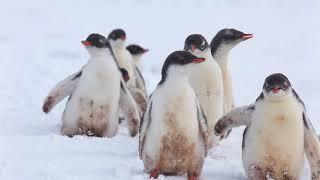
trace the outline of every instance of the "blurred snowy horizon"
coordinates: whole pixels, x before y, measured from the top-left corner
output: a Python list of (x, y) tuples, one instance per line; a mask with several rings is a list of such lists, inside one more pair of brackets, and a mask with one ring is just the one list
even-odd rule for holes
[[(320, 133), (320, 106), (318, 102), (320, 86), (319, 70), (320, 62), (320, 1), (316, 0), (299, 1), (293, 0), (271, 0), (253, 1), (235, 0), (231, 1), (219, 0), (161, 0), (121, 0), (117, 1), (95, 0), (53, 0), (31, 0), (25, 1), (17, 0), (3, 1), (0, 8), (0, 21), (2, 25), (0, 32), (0, 45), (1, 61), (0, 82), (2, 86), (0, 93), (2, 100), (0, 104), (0, 146), (5, 148), (0, 148), (0, 179), (105, 179), (125, 179), (132, 176), (136, 179), (143, 179), (142, 164), (138, 159), (135, 147), (137, 139), (128, 138), (126, 132), (121, 130), (118, 136), (112, 139), (100, 139), (80, 137), (69, 139), (59, 135), (61, 115), (66, 103), (60, 103), (48, 116), (41, 112), (41, 106), (46, 95), (55, 84), (84, 65), (88, 58), (88, 54), (79, 42), (94, 32), (106, 35), (115, 28), (122, 28), (127, 32), (128, 44), (136, 43), (150, 49), (141, 61), (148, 91), (151, 92), (160, 79), (160, 71), (163, 61), (172, 51), (182, 49), (187, 36), (194, 33), (201, 33), (210, 41), (219, 29), (234, 28), (245, 32), (254, 34), (254, 38), (240, 44), (231, 51), (230, 57), (236, 105), (238, 106), (252, 103), (261, 91), (262, 85), (266, 76), (272, 73), (281, 72), (287, 75), (294, 87), (305, 103), (314, 127)], [(233, 132), (229, 139), (225, 141), (207, 158), (202, 179), (243, 179), (241, 159), (241, 144), (242, 132), (241, 128)], [(89, 170), (82, 163), (93, 163)], [(122, 168), (124, 172), (118, 172), (116, 168)], [(68, 157), (76, 163), (67, 162)]]

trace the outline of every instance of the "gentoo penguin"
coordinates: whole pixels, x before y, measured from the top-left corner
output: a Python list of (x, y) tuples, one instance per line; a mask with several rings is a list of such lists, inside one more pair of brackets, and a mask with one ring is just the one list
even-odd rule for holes
[(138, 45), (133, 44), (128, 46), (125, 48), (129, 51), (132, 56), (133, 61), (134, 71), (136, 79), (136, 88), (134, 89), (142, 91), (144, 93), (143, 97), (136, 97), (134, 92), (132, 95), (139, 105), (142, 110), (146, 109), (145, 108), (146, 103), (147, 93), (145, 85), (145, 81), (140, 70), (139, 63), (140, 60), (142, 55), (150, 50), (143, 48), (142, 47)]
[(128, 121), (129, 132), (131, 136), (135, 136), (138, 130), (139, 120), (139, 115), (137, 107), (126, 86), (123, 80), (120, 72), (115, 60), (110, 44), (104, 36), (97, 34), (90, 34), (86, 40), (82, 42), (90, 54), (90, 59), (86, 65), (78, 72), (70, 76), (58, 84), (49, 94), (46, 98), (43, 107), (43, 111), (47, 113), (60, 101), (67, 96), (70, 96), (63, 114), (62, 121), (62, 125), (61, 134), (70, 136), (86, 134), (101, 137), (105, 136), (112, 137), (116, 134), (118, 127), (118, 111), (119, 105), (123, 112), (125, 117)]
[[(133, 58), (129, 51), (127, 50), (125, 46), (126, 34), (123, 29), (115, 29), (109, 34), (108, 38), (110, 42), (112, 48), (117, 61), (120, 68), (123, 68), (127, 70), (129, 74), (130, 79), (127, 83), (129, 88), (137, 88), (142, 90), (143, 92), (146, 100), (147, 94), (145, 87), (145, 84), (141, 73), (138, 68), (134, 65)], [(143, 111), (145, 107), (146, 102), (145, 102), (138, 96), (133, 96), (133, 97), (140, 108)], [(132, 92), (133, 95), (136, 93)], [(139, 103), (142, 102), (144, 103)]]
[(130, 53), (132, 56), (132, 57), (134, 64), (138, 66), (141, 58), (143, 54), (149, 51), (149, 50), (144, 48), (139, 45), (133, 44), (129, 45), (126, 48)]
[(133, 63), (135, 70), (136, 81), (137, 87), (145, 91), (146, 92), (145, 86), (145, 82), (141, 72), (140, 69), (141, 67), (139, 65), (140, 60), (143, 54), (149, 51), (150, 50), (141, 47), (141, 46), (133, 44), (129, 45), (126, 48), (130, 53), (132, 55)]
[(229, 129), (243, 125), (246, 126), (243, 136), (242, 151), (243, 164), (246, 174), (250, 180), (266, 180), (271, 178), (275, 180), (296, 180), (300, 179), (304, 164), (304, 154), (307, 158), (310, 166), (312, 180), (320, 180), (320, 144), (316, 133), (308, 117), (304, 104), (292, 87), (287, 77), (282, 73), (273, 74), (266, 78), (263, 87), (263, 91), (254, 104), (236, 108), (232, 110), (221, 118), (217, 123), (215, 127), (215, 133), (218, 135), (222, 134)]
[(196, 94), (189, 84), (188, 79), (189, 71), (194, 68), (198, 68), (196, 64), (203, 62), (205, 58), (199, 58), (186, 51), (176, 51), (169, 55), (165, 61), (161, 71), (162, 78), (158, 85), (149, 98), (147, 107), (140, 125), (139, 144), (139, 154), (144, 163), (145, 170), (150, 174), (150, 178), (157, 178), (159, 174), (170, 175), (177, 175), (188, 174), (188, 180), (198, 180), (201, 173), (204, 161), (207, 151), (207, 121), (198, 102)]
[(121, 29), (115, 29), (109, 34), (108, 39), (109, 40), (113, 51), (116, 58), (118, 64), (120, 68), (123, 68), (127, 70), (129, 74), (130, 80), (128, 81), (128, 85), (131, 86), (136, 87), (136, 80), (133, 63), (132, 57), (128, 50), (126, 48), (125, 43), (126, 37), (126, 33)]
[(246, 34), (240, 31), (233, 29), (221, 29), (215, 36), (212, 40), (210, 44), (211, 49), (211, 53), (214, 58), (218, 63), (221, 69), (223, 81), (224, 93), (224, 113), (225, 113), (231, 110), (234, 106), (234, 102), (232, 88), (232, 80), (231, 75), (228, 64), (228, 58), (230, 50), (234, 47), (241, 42), (251, 38), (254, 36), (251, 34)]
[[(203, 63), (199, 64), (199, 67), (194, 69), (190, 76), (189, 80), (191, 85), (194, 89), (199, 99), (199, 101), (207, 118), (209, 124), (209, 128), (213, 129), (216, 122), (223, 114), (223, 87), (222, 76), (220, 68), (216, 61), (212, 57), (211, 53), (210, 48), (206, 40), (202, 35), (198, 34), (192, 34), (186, 38), (185, 43), (184, 50), (188, 51), (197, 56), (205, 58), (207, 60)], [(215, 143), (218, 139), (213, 135), (209, 139), (209, 147), (211, 148)]]
[[(129, 86), (128, 88), (131, 95), (134, 99), (136, 102), (137, 106), (139, 106), (138, 110), (139, 110), (140, 117), (141, 117), (144, 110), (147, 102), (147, 98), (145, 93), (140, 89), (135, 87)], [(120, 68), (120, 70), (122, 74), (122, 76), (125, 82), (128, 82), (130, 79), (129, 75), (127, 70), (123, 68)]]

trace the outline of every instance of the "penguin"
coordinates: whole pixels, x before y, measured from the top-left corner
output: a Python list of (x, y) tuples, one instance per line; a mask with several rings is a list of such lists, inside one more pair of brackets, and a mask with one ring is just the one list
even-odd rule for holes
[[(132, 56), (134, 69), (134, 73), (136, 78), (136, 88), (130, 88), (132, 87), (128, 88), (134, 90), (134, 92), (132, 92), (132, 94), (137, 103), (140, 107), (140, 109), (144, 110), (145, 108), (147, 96), (145, 81), (142, 74), (140, 70), (139, 62), (143, 54), (149, 51), (150, 50), (141, 47), (141, 46), (133, 44), (130, 45), (125, 48), (130, 52), (130, 53)], [(135, 96), (137, 91), (144, 92), (143, 97), (137, 96)], [(139, 95), (141, 95), (140, 92)]]
[(118, 68), (110, 45), (107, 39), (103, 36), (99, 34), (92, 34), (84, 41), (81, 42), (86, 48), (90, 56), (88, 63), (80, 70), (59, 83), (49, 94), (46, 98), (42, 110), (47, 113), (60, 101), (65, 97), (69, 96), (64, 113), (63, 112), (61, 133), (71, 137), (75, 135), (85, 135), (101, 137), (114, 137), (118, 128), (118, 109), (121, 108), (124, 113), (125, 118), (128, 120), (128, 128), (131, 136), (135, 136), (138, 132), (139, 120), (139, 113), (133, 98), (130, 94)]
[(234, 106), (234, 102), (232, 86), (232, 80), (230, 70), (228, 64), (229, 60), (228, 58), (230, 50), (234, 47), (241, 42), (249, 39), (253, 37), (253, 35), (251, 34), (246, 34), (242, 32), (235, 29), (221, 29), (215, 36), (212, 40), (210, 44), (211, 49), (211, 53), (213, 57), (218, 63), (222, 72), (223, 81), (224, 93), (224, 113), (225, 113), (231, 110)]
[(126, 41), (126, 34), (124, 30), (120, 29), (116, 29), (109, 33), (108, 38), (115, 56), (118, 64), (120, 68), (123, 68), (127, 70), (129, 74), (130, 80), (128, 81), (128, 85), (131, 86), (136, 87), (136, 81), (135, 70), (133, 64), (133, 60), (131, 55), (128, 50), (127, 50), (125, 45)]
[(188, 174), (188, 180), (198, 180), (202, 170), (203, 165), (207, 152), (207, 137), (208, 125), (195, 93), (188, 81), (188, 72), (194, 68), (198, 68), (199, 64), (206, 60), (203, 58), (199, 58), (186, 51), (175, 51), (166, 58), (161, 71), (162, 76), (161, 80), (149, 98), (147, 106), (140, 124), (139, 137), (139, 154), (144, 164), (145, 171), (149, 173), (151, 178), (157, 179), (159, 174), (170, 175), (179, 175)]
[(126, 48), (130, 53), (132, 55), (133, 63), (138, 66), (141, 59), (142, 55), (149, 51), (149, 49), (144, 48), (139, 45), (133, 44), (129, 45)]
[[(212, 130), (216, 122), (223, 114), (223, 87), (222, 74), (220, 68), (218, 64), (212, 57), (209, 45), (204, 37), (200, 34), (193, 34), (186, 37), (185, 43), (184, 50), (193, 53), (191, 54), (207, 59), (204, 63), (199, 64), (199, 68), (195, 68), (192, 72), (189, 79), (191, 85), (194, 89), (199, 99), (200, 104), (207, 118), (210, 127)], [(218, 137), (215, 137), (213, 133), (209, 140), (209, 147), (211, 148), (215, 145), (218, 140)]]
[[(145, 93), (140, 89), (135, 87), (129, 86), (128, 89), (133, 98), (135, 99), (136, 103), (136, 104), (139, 108), (138, 107), (140, 117), (141, 117), (147, 102), (147, 98)], [(122, 74), (122, 76), (125, 82), (128, 82), (130, 79), (129, 75), (127, 70), (123, 68), (120, 68), (120, 70)], [(122, 119), (121, 117), (120, 119)]]
[(217, 123), (215, 127), (215, 133), (218, 135), (222, 134), (229, 129), (240, 126), (246, 126), (243, 134), (242, 153), (243, 165), (249, 180), (265, 180), (269, 179), (280, 180), (299, 180), (302, 174), (304, 163), (304, 154), (306, 157), (310, 166), (312, 180), (320, 180), (320, 144), (316, 133), (308, 117), (304, 103), (292, 87), (290, 82), (286, 76), (280, 73), (270, 75), (266, 78), (263, 87), (263, 91), (253, 104), (236, 108), (223, 116)]

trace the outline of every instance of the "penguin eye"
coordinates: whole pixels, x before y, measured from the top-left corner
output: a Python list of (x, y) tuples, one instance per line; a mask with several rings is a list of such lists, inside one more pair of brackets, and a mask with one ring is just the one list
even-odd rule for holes
[(205, 44), (203, 44), (200, 46), (200, 50), (204, 50), (205, 48)]

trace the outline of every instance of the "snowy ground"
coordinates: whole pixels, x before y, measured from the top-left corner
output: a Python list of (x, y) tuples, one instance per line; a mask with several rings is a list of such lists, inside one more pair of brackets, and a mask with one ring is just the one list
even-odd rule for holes
[[(320, 0), (307, 0), (300, 3), (293, 0), (279, 0), (245, 1), (235, 0), (231, 1), (219, 0), (137, 0), (133, 1), (127, 0), (112, 1), (100, 0), (48, 0), (8, 1), (2, 0), (0, 10), (1, 27), (0, 32), (0, 81), (1, 85), (0, 92), (1, 101), (0, 106), (0, 180), (7, 180), (54, 180), (115, 179), (123, 180), (130, 179), (139, 180), (148, 178), (143, 172), (143, 166), (138, 157), (137, 148), (137, 138), (129, 138), (124, 127), (114, 139), (82, 137), (69, 138), (59, 135), (61, 116), (65, 103), (61, 103), (47, 116), (41, 110), (43, 99), (51, 88), (60, 80), (78, 69), (86, 62), (88, 55), (80, 43), (89, 33), (95, 32), (107, 34), (114, 28), (120, 27), (126, 29), (129, 43), (138, 43), (152, 50), (143, 59), (143, 69), (149, 92), (153, 90), (160, 77), (160, 69), (164, 59), (172, 50), (182, 49), (185, 37), (192, 33), (203, 33), (210, 41), (217, 31), (225, 27), (233, 27), (255, 35), (255, 38), (243, 43), (231, 52), (231, 63), (235, 95), (237, 106), (253, 102), (260, 92), (265, 77), (272, 72), (283, 72), (289, 77), (294, 87), (306, 103), (310, 117), (317, 131), (320, 132), (319, 92), (320, 88), (319, 68), (320, 64)], [(220, 146), (210, 153), (203, 168), (202, 180), (221, 180), (244, 179), (241, 160), (241, 146), (242, 128), (233, 131), (229, 139), (220, 143)], [(184, 179), (180, 177), (161, 177), (162, 179)], [(309, 179), (307, 168), (303, 179)], [(295, 140), (287, 139), (289, 143)]]

